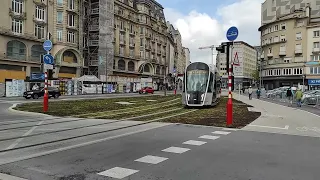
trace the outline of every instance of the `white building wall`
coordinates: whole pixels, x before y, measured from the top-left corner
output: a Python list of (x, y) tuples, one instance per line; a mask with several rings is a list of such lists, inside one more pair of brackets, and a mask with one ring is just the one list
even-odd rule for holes
[[(319, 35), (320, 35), (320, 26), (315, 26), (317, 27), (311, 27), (307, 29), (307, 58), (306, 56), (307, 62), (317, 60), (320, 62), (320, 54), (314, 53), (316, 54), (312, 53), (315, 51), (316, 52), (320, 50), (320, 36), (315, 36), (314, 37), (314, 32), (317, 31), (319, 31)], [(306, 75), (310, 75), (310, 68), (307, 67), (306, 70)], [(318, 43), (318, 48), (315, 47), (315, 43)]]

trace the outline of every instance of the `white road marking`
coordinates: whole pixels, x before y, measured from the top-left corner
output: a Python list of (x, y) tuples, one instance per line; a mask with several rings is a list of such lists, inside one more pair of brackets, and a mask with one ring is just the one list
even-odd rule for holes
[[(45, 121), (42, 121), (40, 122), (33, 127), (24, 134), (21, 136), (23, 137), (27, 136), (33, 132), (36, 128), (44, 122)], [(20, 138), (15, 141), (15, 142), (5, 149), (6, 150), (11, 149), (13, 148), (21, 142), (24, 138)]]
[(180, 154), (188, 151), (191, 149), (186, 148), (174, 147), (170, 147), (161, 151), (163, 151), (164, 152), (177, 153)]
[(202, 135), (204, 136), (200, 136), (199, 138), (206, 139), (215, 140), (219, 138), (220, 138), (220, 136), (216, 136), (206, 135)]
[(257, 125), (253, 125), (249, 124), (248, 126), (258, 127), (265, 128), (279, 129), (288, 130), (289, 129), (289, 125), (287, 125), (283, 128), (279, 127), (267, 126)]
[(0, 180), (28, 180), (23, 178), (22, 178), (9, 175), (1, 173), (0, 174)]
[(221, 130), (232, 131), (238, 131), (240, 129), (232, 128), (224, 128)]
[(184, 144), (199, 146), (207, 143), (208, 142), (200, 141), (190, 140), (183, 143)]
[(226, 135), (230, 134), (230, 132), (222, 131), (213, 131), (215, 132), (211, 132), (215, 134)]
[(131, 175), (138, 172), (140, 170), (136, 170), (124, 168), (118, 167), (114, 167), (114, 168), (98, 173), (98, 175), (107, 176), (112, 178), (121, 179)]
[(134, 161), (140, 162), (153, 164), (157, 164), (164, 161), (168, 159), (168, 158), (161, 157), (149, 155), (145, 156)]

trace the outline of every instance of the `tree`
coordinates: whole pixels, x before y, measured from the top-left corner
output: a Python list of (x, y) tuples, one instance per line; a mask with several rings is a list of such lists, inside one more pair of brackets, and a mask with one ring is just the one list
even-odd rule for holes
[(260, 76), (260, 72), (258, 70), (254, 70), (256, 71), (252, 72), (252, 76), (253, 80), (258, 81), (259, 81)]

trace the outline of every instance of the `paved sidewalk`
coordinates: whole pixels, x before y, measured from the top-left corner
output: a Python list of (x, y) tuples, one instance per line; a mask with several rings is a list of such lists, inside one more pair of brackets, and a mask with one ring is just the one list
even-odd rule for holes
[(255, 99), (249, 100), (248, 96), (239, 95), (235, 93), (234, 98), (241, 101), (245, 103), (253, 106), (255, 108), (249, 108), (250, 110), (255, 111), (261, 112), (263, 114), (259, 118), (247, 126), (242, 129), (244, 130), (255, 131), (266, 132), (287, 134), (296, 135), (309, 136), (320, 137), (320, 116), (314, 114), (300, 109), (299, 108), (289, 107), (269, 102), (262, 100)]

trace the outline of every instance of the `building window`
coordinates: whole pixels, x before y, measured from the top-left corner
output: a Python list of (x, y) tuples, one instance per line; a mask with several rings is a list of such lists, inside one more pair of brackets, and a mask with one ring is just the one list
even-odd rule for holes
[(31, 55), (32, 59), (40, 61), (40, 56), (46, 54), (46, 51), (44, 50), (42, 45), (33, 45), (31, 48)]
[(144, 28), (142, 27), (140, 27), (140, 34), (143, 34), (144, 30)]
[(268, 51), (268, 53), (272, 53), (272, 48), (269, 48)]
[(310, 74), (320, 74), (320, 67), (310, 67)]
[(38, 25), (36, 23), (35, 28), (35, 35), (37, 39), (44, 39), (45, 37), (45, 32), (44, 28), (45, 30), (44, 26)]
[(134, 57), (134, 50), (132, 49), (130, 49), (130, 57)]
[(125, 70), (125, 61), (121, 59), (121, 60), (118, 61), (118, 69), (121, 70)]
[(59, 29), (61, 30), (57, 30), (57, 41), (61, 41), (59, 42), (63, 41), (63, 30)]
[(15, 40), (8, 42), (7, 45), (7, 53), (6, 53), (9, 58), (12, 58), (21, 60), (25, 60), (26, 58), (26, 48), (25, 44), (19, 41)]
[(58, 24), (62, 24), (63, 22), (63, 12), (62, 11), (58, 11), (57, 14), (57, 22)]
[(135, 71), (135, 65), (133, 61), (129, 61), (128, 64), (128, 71), (132, 71), (131, 72)]
[(319, 37), (320, 35), (320, 31), (313, 31), (313, 36), (315, 37)]
[(22, 34), (23, 32), (23, 21), (21, 20), (12, 19), (12, 32), (15, 34)]
[(286, 39), (285, 35), (281, 35), (280, 37), (280, 41), (286, 41)]
[(296, 48), (295, 46), (296, 50), (301, 50), (302, 48), (302, 47), (301, 43), (296, 44)]
[(21, 0), (12, 0), (12, 4), (11, 7), (13, 12), (17, 14), (22, 14), (23, 10), (23, 1)]
[(75, 6), (74, 8), (75, 5), (74, 0), (68, 0), (68, 7), (70, 10), (74, 10)]
[(120, 46), (122, 47), (119, 47), (119, 51), (120, 49), (119, 54), (123, 56), (124, 54), (124, 47)]
[(67, 33), (67, 42), (71, 43), (75, 43), (75, 32), (69, 31)]
[(142, 38), (140, 38), (140, 46), (142, 47), (144, 44), (144, 39)]
[(320, 55), (312, 55), (311, 58), (312, 61), (320, 61)]
[(45, 11), (44, 7), (36, 6), (35, 15), (36, 19), (39, 20), (44, 21), (45, 19)]
[(57, 0), (57, 6), (61, 7), (62, 5), (63, 7), (63, 0)]
[(68, 14), (68, 26), (73, 27), (75, 26), (75, 16), (72, 14)]
[(302, 39), (302, 35), (301, 32), (297, 32), (299, 33), (296, 33), (296, 40), (301, 40)]
[(124, 22), (122, 21), (120, 21), (120, 29), (123, 30), (124, 30)]
[(134, 33), (134, 28), (132, 24), (130, 24), (130, 33)]
[(284, 23), (285, 24), (281, 24), (281, 30), (286, 30), (286, 24)]
[(279, 25), (275, 25), (274, 28), (275, 31), (278, 31), (279, 29)]
[(313, 45), (314, 48), (319, 48), (319, 42), (314, 42)]

